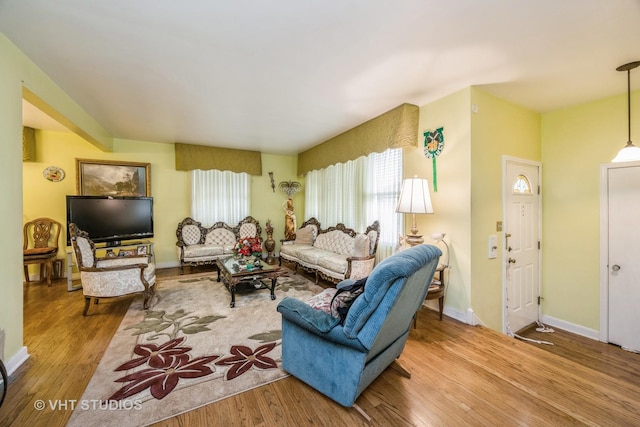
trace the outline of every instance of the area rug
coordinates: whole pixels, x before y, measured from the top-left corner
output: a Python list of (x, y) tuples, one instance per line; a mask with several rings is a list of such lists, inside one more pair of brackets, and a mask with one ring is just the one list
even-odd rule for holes
[(323, 289), (302, 276), (291, 273), (279, 279), (275, 290), (276, 300), (271, 300), (268, 289), (260, 289), (245, 293), (236, 293), (236, 306), (230, 309), (230, 293), (217, 279), (217, 273), (199, 274), (160, 279), (156, 293), (148, 310), (142, 310), (142, 297), (135, 299), (130, 306), (69, 421), (68, 426), (144, 426), (288, 376), (281, 368), (281, 316), (276, 310), (277, 303), (287, 296), (306, 300)]

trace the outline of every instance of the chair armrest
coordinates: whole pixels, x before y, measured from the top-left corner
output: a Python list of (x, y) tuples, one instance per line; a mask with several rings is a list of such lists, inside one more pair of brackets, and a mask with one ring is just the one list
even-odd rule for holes
[(348, 266), (347, 264), (346, 278), (359, 279), (366, 277), (370, 274), (373, 269), (375, 265), (375, 255), (371, 255), (366, 257), (348, 257), (347, 260)]
[(119, 271), (134, 270), (138, 269), (142, 271), (149, 266), (146, 264), (125, 264), (123, 265), (117, 265), (105, 267), (80, 267), (78, 271), (85, 272), (104, 272)]
[(277, 305), (277, 311), (281, 313), (284, 318), (316, 334), (321, 335), (331, 330), (339, 323), (339, 319), (335, 318), (324, 312), (313, 308), (304, 302), (294, 298), (286, 297)]
[(291, 239), (280, 239), (281, 244), (283, 245), (294, 244), (295, 242), (295, 240)]
[(361, 352), (368, 351), (358, 339), (353, 339), (346, 337), (340, 324), (338, 319), (322, 311), (313, 308), (304, 302), (291, 297), (286, 297), (277, 305), (277, 311), (282, 314), (283, 320), (294, 324), (312, 334), (333, 343), (349, 347)]

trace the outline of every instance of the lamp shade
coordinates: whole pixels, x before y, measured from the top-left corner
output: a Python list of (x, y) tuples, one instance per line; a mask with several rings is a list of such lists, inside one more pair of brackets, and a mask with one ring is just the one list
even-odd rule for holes
[(629, 142), (625, 147), (620, 150), (617, 155), (611, 162), (622, 162), (635, 161), (640, 160), (640, 148)]
[(434, 213), (430, 196), (428, 181), (426, 179), (416, 178), (410, 178), (403, 181), (401, 192), (396, 209), (396, 212), (401, 213)]

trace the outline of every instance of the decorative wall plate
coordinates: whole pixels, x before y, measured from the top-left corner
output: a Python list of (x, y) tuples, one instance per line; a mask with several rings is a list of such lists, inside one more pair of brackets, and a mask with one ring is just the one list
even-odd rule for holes
[(58, 182), (64, 179), (65, 175), (65, 174), (64, 170), (58, 167), (54, 166), (46, 167), (43, 171), (43, 176), (48, 180), (54, 182)]

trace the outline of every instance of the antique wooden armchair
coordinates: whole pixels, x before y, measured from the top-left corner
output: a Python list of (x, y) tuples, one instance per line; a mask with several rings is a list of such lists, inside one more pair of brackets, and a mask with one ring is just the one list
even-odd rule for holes
[(53, 262), (57, 256), (61, 224), (57, 221), (50, 218), (41, 217), (25, 223), (23, 229), (23, 263), (26, 283), (30, 282), (29, 271), (29, 264), (40, 264), (40, 281), (47, 280), (48, 286), (51, 286), (51, 280), (53, 268)]
[(117, 297), (140, 292), (144, 297), (143, 306), (146, 310), (155, 291), (156, 276), (155, 271), (155, 266), (150, 260), (150, 254), (144, 255), (96, 258), (96, 249), (86, 232), (79, 229), (75, 224), (71, 223), (69, 227), (74, 254), (81, 278), (83, 293), (85, 297), (85, 306), (82, 315), (86, 315), (90, 304), (91, 298), (95, 298), (96, 304), (100, 298)]

